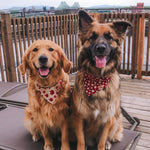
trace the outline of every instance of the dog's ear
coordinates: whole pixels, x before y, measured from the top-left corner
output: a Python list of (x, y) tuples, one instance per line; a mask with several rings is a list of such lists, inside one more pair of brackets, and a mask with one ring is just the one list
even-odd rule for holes
[(18, 68), (22, 75), (26, 75), (25, 74), (28, 69), (28, 73), (30, 71), (30, 67), (28, 65), (27, 58), (27, 54), (25, 53), (22, 59), (22, 61), (21, 65), (18, 66)]
[(65, 72), (68, 73), (69, 73), (72, 66), (72, 62), (69, 61), (66, 56), (64, 52), (62, 52), (61, 55), (61, 65)]
[(112, 22), (114, 23), (110, 26), (113, 28), (114, 28), (115, 32), (120, 35), (124, 35), (128, 27), (131, 27), (133, 25), (129, 22), (125, 21), (115, 21), (117, 22)]
[(79, 30), (84, 33), (87, 32), (90, 25), (93, 21), (93, 19), (83, 10), (79, 10)]

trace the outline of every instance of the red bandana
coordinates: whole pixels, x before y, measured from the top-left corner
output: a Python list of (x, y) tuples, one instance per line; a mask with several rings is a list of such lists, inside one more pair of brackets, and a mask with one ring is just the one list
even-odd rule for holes
[(59, 91), (60, 91), (61, 86), (62, 82), (61, 79), (55, 86), (51, 87), (41, 87), (40, 85), (36, 84), (36, 88), (38, 92), (39, 90), (39, 92), (44, 98), (46, 100), (50, 103), (53, 104), (55, 101)]
[(97, 92), (98, 91), (102, 90), (103, 89), (107, 86), (109, 82), (111, 77), (110, 76), (106, 77), (96, 78), (86, 72), (84, 72), (83, 75), (83, 82), (85, 90), (87, 94), (87, 96), (89, 96)]

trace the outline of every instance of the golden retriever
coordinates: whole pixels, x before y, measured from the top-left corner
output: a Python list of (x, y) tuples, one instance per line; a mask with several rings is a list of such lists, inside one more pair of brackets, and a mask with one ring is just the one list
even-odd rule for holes
[(57, 135), (57, 133), (61, 132), (61, 150), (69, 150), (68, 131), (68, 122), (70, 94), (70, 86), (68, 74), (71, 68), (72, 64), (66, 57), (62, 49), (58, 45), (51, 41), (47, 40), (36, 40), (33, 44), (29, 46), (28, 50), (26, 50), (23, 57), (22, 64), (18, 67), (23, 76), (27, 72), (28, 80), (28, 105), (25, 109), (25, 115), (24, 124), (27, 129), (31, 134), (34, 141), (38, 141), (41, 135), (43, 137), (45, 142), (44, 147), (45, 150), (54, 150), (53, 143), (53, 139), (52, 141), (53, 136)]

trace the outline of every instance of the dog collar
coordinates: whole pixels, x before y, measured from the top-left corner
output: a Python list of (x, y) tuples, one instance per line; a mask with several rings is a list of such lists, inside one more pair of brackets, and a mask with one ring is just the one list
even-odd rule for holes
[(53, 104), (54, 103), (59, 92), (61, 87), (62, 81), (60, 80), (57, 84), (51, 87), (41, 87), (40, 85), (36, 84), (36, 88), (37, 90), (40, 94), (41, 95), (43, 96), (45, 100), (46, 100), (50, 103)]
[(86, 94), (88, 95), (86, 96), (89, 96), (97, 92), (98, 91), (102, 90), (107, 86), (109, 82), (111, 77), (110, 76), (106, 77), (96, 78), (95, 77), (91, 75), (86, 72), (83, 72), (83, 82)]

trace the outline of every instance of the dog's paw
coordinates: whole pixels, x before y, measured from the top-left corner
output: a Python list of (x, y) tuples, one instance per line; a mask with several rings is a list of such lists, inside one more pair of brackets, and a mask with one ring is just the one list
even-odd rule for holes
[(51, 145), (45, 145), (44, 148), (44, 150), (55, 150), (53, 146)]
[(62, 145), (61, 150), (70, 150), (69, 146), (63, 146)]
[(111, 142), (115, 143), (116, 142), (120, 142), (122, 140), (123, 136), (123, 134), (121, 133), (119, 133), (115, 135), (111, 140)]
[(112, 145), (111, 144), (108, 140), (105, 145), (105, 150), (110, 150)]
[(102, 143), (98, 145), (98, 150), (105, 150), (105, 144)]
[(34, 136), (33, 134), (32, 139), (34, 142), (38, 142), (40, 138), (39, 136), (35, 135)]
[(77, 146), (77, 150), (86, 150), (85, 145), (83, 144), (79, 144), (78, 142)]

